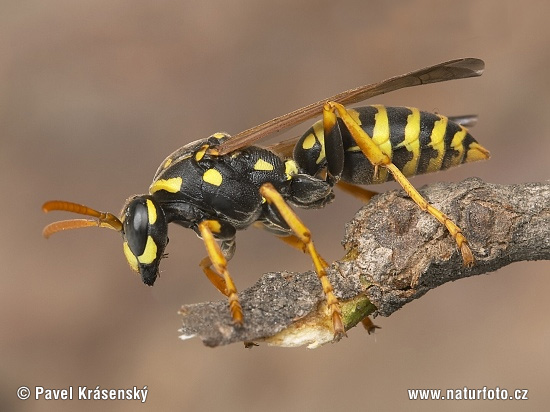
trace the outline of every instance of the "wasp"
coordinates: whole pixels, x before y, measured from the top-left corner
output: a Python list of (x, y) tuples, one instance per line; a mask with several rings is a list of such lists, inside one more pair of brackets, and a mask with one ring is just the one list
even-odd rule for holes
[[(393, 180), (399, 183), (413, 202), (444, 225), (456, 243), (465, 265), (473, 265), (474, 258), (466, 238), (459, 227), (447, 216), (425, 200), (407, 179), (412, 176), (446, 169), (463, 163), (487, 159), (490, 153), (474, 139), (466, 128), (475, 117), (451, 118), (410, 107), (388, 107), (379, 105), (351, 108), (345, 107), (394, 90), (419, 85), (480, 76), (484, 68), (484, 61), (473, 58), (462, 58), (434, 65), (376, 83), (348, 90), (271, 120), (233, 136), (223, 133), (217, 133), (179, 148), (162, 162), (155, 174), (148, 194), (129, 197), (119, 217), (68, 201), (48, 201), (43, 206), (44, 211), (67, 211), (94, 218), (64, 220), (47, 225), (42, 233), (46, 237), (63, 230), (95, 226), (113, 229), (122, 234), (124, 254), (131, 268), (140, 274), (145, 285), (153, 285), (159, 274), (159, 265), (168, 242), (168, 223), (174, 223), (193, 230), (204, 242), (208, 254), (200, 263), (200, 267), (214, 286), (227, 297), (233, 324), (243, 326), (243, 311), (228, 266), (236, 247), (236, 232), (252, 225), (260, 226), (310, 255), (326, 298), (327, 314), (332, 321), (335, 340), (345, 335), (340, 306), (326, 272), (327, 264), (315, 248), (310, 231), (299, 218), (290, 205), (300, 208), (320, 208), (333, 201), (335, 184), (340, 184), (355, 193), (360, 193), (359, 185), (375, 184)], [(253, 144), (264, 137), (294, 126), (318, 115), (323, 116), (300, 137), (265, 148)]]

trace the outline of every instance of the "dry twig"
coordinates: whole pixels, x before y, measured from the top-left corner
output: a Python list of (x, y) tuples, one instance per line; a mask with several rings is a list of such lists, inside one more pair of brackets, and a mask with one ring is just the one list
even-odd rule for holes
[[(468, 239), (476, 260), (474, 267), (466, 268), (452, 238), (436, 220), (416, 207), (403, 191), (390, 191), (377, 196), (361, 209), (347, 226), (344, 241), (346, 256), (330, 265), (329, 276), (342, 305), (343, 319), (347, 330), (369, 314), (388, 316), (409, 302), (422, 296), (431, 289), (450, 281), (494, 271), (513, 262), (550, 259), (550, 182), (513, 185), (495, 185), (472, 178), (459, 183), (438, 183), (419, 190), (430, 202), (450, 216), (462, 229)], [(298, 273), (280, 272), (264, 274), (255, 285), (239, 294), (244, 311), (245, 323), (243, 329), (234, 329), (226, 301), (185, 305), (181, 310), (183, 318), (182, 337), (198, 336), (207, 346), (217, 346), (240, 341), (249, 342), (265, 341), (270, 344), (285, 346), (309, 345), (313, 347), (332, 341), (332, 324), (326, 313), (325, 299), (315, 272)]]

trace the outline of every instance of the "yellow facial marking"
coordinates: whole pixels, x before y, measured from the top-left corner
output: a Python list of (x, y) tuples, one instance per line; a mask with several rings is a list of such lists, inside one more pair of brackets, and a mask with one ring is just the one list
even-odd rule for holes
[(274, 170), (274, 166), (270, 163), (260, 158), (261, 159), (258, 159), (254, 166), (254, 170), (261, 171), (270, 171)]
[(153, 262), (156, 258), (157, 252), (157, 246), (151, 236), (148, 236), (146, 245), (143, 253), (137, 259), (140, 263), (145, 264), (149, 264)]
[(180, 190), (182, 183), (182, 177), (173, 177), (175, 178), (164, 179), (160, 179), (152, 183), (149, 189), (150, 195), (160, 190), (164, 190), (171, 193), (176, 193)]
[(420, 156), (420, 113), (418, 109), (414, 108), (409, 108), (411, 112), (407, 119), (407, 123), (405, 129), (404, 141), (397, 146), (398, 147), (404, 146), (408, 151), (412, 153), (412, 159), (405, 164), (402, 171), (405, 176), (412, 176), (416, 174), (418, 163)]
[(137, 273), (139, 270), (138, 265), (138, 261), (134, 254), (131, 251), (127, 242), (125, 241), (123, 244), (123, 248), (124, 254), (132, 270), (136, 271)]
[(428, 164), (427, 171), (431, 172), (434, 171), (439, 171), (441, 168), (444, 155), (445, 151), (445, 146), (444, 139), (446, 132), (448, 120), (445, 116), (438, 115), (440, 119), (434, 123), (434, 124), (430, 138), (431, 141), (429, 145), (435, 150), (437, 151), (437, 156), (430, 159)]
[(153, 203), (150, 199), (147, 199), (146, 201), (148, 212), (148, 214), (149, 224), (153, 225), (156, 222), (157, 218), (157, 212), (155, 207)]
[(198, 162), (203, 158), (206, 152), (209, 147), (209, 145), (204, 145), (196, 152), (195, 156), (195, 160)]
[(209, 169), (204, 172), (203, 176), (203, 180), (207, 183), (217, 186), (219, 186), (222, 184), (223, 178), (220, 172), (215, 169)]

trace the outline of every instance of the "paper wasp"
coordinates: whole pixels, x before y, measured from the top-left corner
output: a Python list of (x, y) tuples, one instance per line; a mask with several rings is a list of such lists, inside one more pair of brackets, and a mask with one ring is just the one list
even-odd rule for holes
[[(489, 158), (489, 152), (476, 142), (458, 118), (451, 118), (406, 107), (388, 107), (377, 105), (348, 109), (344, 106), (394, 90), (419, 85), (480, 76), (485, 68), (482, 59), (464, 58), (441, 63), (373, 84), (349, 90), (281, 116), (233, 136), (221, 132), (185, 145), (167, 157), (159, 167), (147, 194), (130, 197), (122, 211), (120, 219), (109, 213), (100, 212), (85, 206), (65, 201), (51, 201), (44, 204), (43, 211), (61, 210), (89, 216), (95, 219), (74, 219), (52, 223), (44, 228), (45, 237), (62, 230), (96, 226), (111, 228), (122, 234), (124, 253), (132, 269), (139, 273), (145, 285), (153, 285), (159, 273), (159, 265), (168, 241), (168, 223), (175, 223), (194, 230), (204, 241), (208, 256), (199, 264), (213, 285), (228, 298), (231, 315), (235, 326), (243, 325), (243, 313), (235, 286), (227, 268), (227, 263), (234, 255), (236, 232), (256, 224), (285, 239), (289, 243), (310, 255), (324, 292), (336, 339), (345, 334), (339, 304), (325, 270), (327, 265), (315, 248), (309, 231), (288, 204), (303, 208), (320, 208), (334, 200), (333, 187), (340, 181), (353, 185), (381, 183), (391, 179), (397, 181), (416, 204), (443, 224), (455, 240), (465, 265), (473, 265), (474, 257), (460, 228), (442, 212), (430, 205), (410, 183), (406, 177), (441, 170), (464, 163)], [(289, 128), (322, 113), (322, 119), (313, 125), (301, 138), (266, 148), (251, 145), (256, 141), (281, 130)], [(290, 147), (294, 154), (287, 158)]]

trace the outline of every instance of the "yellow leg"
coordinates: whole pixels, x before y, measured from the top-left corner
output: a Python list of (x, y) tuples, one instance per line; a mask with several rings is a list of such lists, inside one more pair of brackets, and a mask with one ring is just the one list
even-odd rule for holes
[[(288, 245), (294, 248), (303, 252), (303, 253), (307, 253), (307, 245), (301, 240), (297, 236), (289, 234), (291, 235), (277, 235), (276, 237)], [(265, 229), (264, 225), (258, 222), (255, 222), (254, 226), (261, 229)], [(319, 255), (321, 262), (324, 267), (328, 267), (328, 263)]]
[[(300, 250), (305, 253), (307, 253), (308, 249), (307, 248), (307, 244), (295, 235), (291, 235), (287, 236), (277, 236), (278, 238), (290, 246), (296, 249)], [(319, 258), (323, 267), (328, 267), (328, 264), (320, 255)]]
[(271, 204), (275, 205), (283, 218), (296, 235), (299, 240), (312, 259), (316, 272), (321, 283), (332, 319), (335, 339), (339, 339), (345, 335), (345, 330), (343, 325), (339, 303), (333, 291), (333, 288), (327, 276), (325, 268), (327, 267), (326, 263), (320, 256), (316, 250), (311, 239), (311, 234), (309, 230), (292, 210), (274, 187), (269, 182), (261, 186), (260, 191), (261, 195)]
[(199, 265), (202, 269), (205, 274), (210, 281), (220, 292), (226, 296), (228, 296), (227, 286), (222, 276), (215, 272), (211, 267), (212, 263), (209, 257), (204, 257), (206, 258), (202, 259)]
[(243, 325), (243, 316), (242, 309), (237, 294), (237, 290), (227, 269), (227, 262), (222, 252), (213, 235), (213, 231), (215, 232), (219, 226), (218, 222), (211, 220), (206, 220), (198, 224), (199, 231), (206, 247), (209, 257), (210, 262), (214, 267), (215, 271), (219, 273), (223, 279), (224, 286), (222, 291), (222, 281), (214, 280), (213, 276), (218, 275), (208, 267), (207, 271), (202, 265), (205, 260), (201, 261), (201, 266), (213, 284), (228, 297), (230, 310), (233, 320), (236, 325)]
[(428, 203), (394, 164), (391, 163), (385, 166), (392, 174), (395, 180), (400, 183), (411, 199), (423, 210), (429, 213), (445, 226), (455, 241), (462, 255), (464, 264), (466, 266), (471, 266), (474, 262), (474, 258), (466, 238), (462, 233), (460, 228), (445, 214)]
[(412, 200), (423, 210), (429, 213), (445, 226), (455, 240), (462, 255), (465, 266), (471, 266), (474, 261), (473, 255), (468, 245), (468, 243), (460, 228), (449, 218), (443, 213), (428, 203), (412, 185), (399, 169), (392, 163), (390, 158), (380, 150), (374, 142), (349, 114), (343, 105), (333, 102), (327, 102), (324, 107), (323, 116), (328, 118), (327, 124), (330, 125), (336, 112), (344, 122), (350, 133), (366, 157), (375, 166), (375, 174), (379, 167), (384, 167), (388, 169), (395, 179), (404, 189)]

